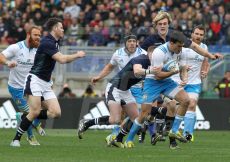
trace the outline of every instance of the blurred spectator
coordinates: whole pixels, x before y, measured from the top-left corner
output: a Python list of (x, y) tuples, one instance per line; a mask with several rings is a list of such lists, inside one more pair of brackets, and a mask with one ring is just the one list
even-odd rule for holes
[(98, 13), (95, 13), (94, 19), (90, 22), (90, 27), (95, 27), (97, 25), (98, 27), (99, 23), (103, 20), (101, 20), (101, 16), (100, 13), (96, 12)]
[(70, 13), (64, 13), (63, 18), (63, 27), (65, 31), (70, 27), (72, 23), (72, 19)]
[(37, 10), (35, 13), (35, 15), (33, 19), (35, 24), (35, 25), (40, 26), (42, 26), (44, 23), (44, 18), (43, 18), (40, 10)]
[(200, 25), (200, 24), (204, 25), (205, 23), (204, 18), (202, 14), (203, 13), (197, 12), (196, 16), (193, 22), (194, 26)]
[(215, 88), (215, 92), (216, 91), (220, 98), (230, 98), (230, 71), (226, 71), (224, 75), (224, 78), (220, 81), (218, 83)]
[(6, 43), (6, 39), (8, 35), (8, 32), (6, 28), (4, 22), (3, 24), (3, 19), (0, 15), (0, 42), (1, 44), (5, 44)]
[(200, 1), (195, 1), (194, 5), (193, 5), (196, 13), (197, 13), (201, 12), (202, 8), (202, 5)]
[(174, 7), (174, 5), (173, 0), (166, 0), (166, 5), (162, 7), (162, 11), (163, 10), (167, 12), (172, 11)]
[(211, 19), (212, 15), (210, 11), (210, 6), (206, 5), (208, 6), (205, 6), (203, 9), (203, 13), (202, 11), (203, 16), (205, 19), (204, 18), (205, 24), (210, 24), (211, 23)]
[(68, 13), (71, 15), (71, 18), (78, 18), (80, 10), (81, 10), (79, 6), (75, 4), (75, 0), (69, 0), (68, 3), (67, 7), (65, 7), (64, 12), (65, 14)]
[(109, 34), (110, 32), (110, 38), (108, 44), (109, 42), (109, 46), (114, 46), (119, 44), (122, 37), (123, 32), (123, 28), (122, 26), (119, 18), (115, 18), (114, 25), (110, 27), (109, 32), (110, 30)]
[(99, 25), (97, 25), (94, 27), (94, 31), (90, 34), (88, 42), (89, 47), (90, 46), (104, 46), (105, 44), (105, 40), (101, 32), (101, 27), (100, 29)]
[(71, 22), (72, 22), (70, 26), (67, 30), (66, 32), (67, 36), (67, 37), (71, 37), (74, 38), (74, 39), (76, 43), (76, 45), (82, 45), (83, 40), (82, 39), (83, 31), (84, 33), (82, 26), (81, 26), (76, 18), (73, 18)]
[(9, 28), (9, 34), (8, 41), (12, 42), (11, 43), (11, 44), (16, 42), (24, 40), (26, 37), (26, 33), (23, 27), (22, 28), (21, 20), (18, 16), (15, 20), (14, 24)]
[(150, 22), (146, 20), (145, 22), (144, 20), (144, 25), (138, 28), (136, 34), (138, 38), (139, 42), (139, 44), (143, 44), (142, 43), (147, 36), (151, 33), (150, 29), (151, 27), (151, 23)]
[(209, 39), (210, 43), (211, 44), (215, 44), (215, 42), (219, 41), (221, 36), (221, 25), (218, 20), (218, 16), (215, 14), (213, 15), (212, 16), (212, 20), (210, 24), (210, 28), (209, 32), (210, 36), (209, 34), (210, 41)]
[(72, 90), (69, 88), (68, 84), (64, 84), (63, 87), (63, 88), (59, 95), (58, 94), (58, 98), (75, 98), (76, 96), (73, 92), (72, 94)]
[(109, 13), (104, 4), (103, 3), (99, 3), (97, 6), (97, 10), (100, 14), (102, 22), (103, 21), (107, 19), (108, 19), (109, 15)]
[(110, 11), (109, 14), (109, 18), (106, 20), (105, 21), (106, 26), (108, 26), (109, 27), (114, 25), (116, 15), (115, 14), (113, 11)]
[(81, 96), (84, 97), (98, 97), (98, 96), (94, 91), (92, 86), (90, 85), (89, 84), (85, 91), (83, 95)]
[(223, 44), (227, 45), (228, 44), (229, 46), (230, 42), (230, 13), (227, 13), (225, 16), (222, 29), (224, 39)]
[(219, 6), (218, 7), (218, 16), (220, 24), (223, 24), (225, 13), (226, 15), (225, 10), (223, 5)]
[(189, 6), (189, 4), (190, 0), (181, 0), (180, 3), (180, 7), (179, 7), (181, 12), (185, 12)]

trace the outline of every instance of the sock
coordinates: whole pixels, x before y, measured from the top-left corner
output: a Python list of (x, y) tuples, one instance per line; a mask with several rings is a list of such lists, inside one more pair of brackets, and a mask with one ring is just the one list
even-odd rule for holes
[(192, 136), (194, 133), (195, 125), (197, 120), (196, 111), (195, 114), (193, 122), (193, 125), (191, 131)]
[(39, 119), (34, 119), (33, 123), (32, 123), (34, 127), (40, 126), (38, 125), (41, 123)]
[(156, 116), (158, 114), (162, 114), (160, 115), (166, 116), (167, 110), (167, 108), (163, 107), (152, 107), (151, 112), (151, 116)]
[(152, 115), (153, 117), (157, 115), (156, 114), (158, 113), (158, 107), (152, 107), (151, 111), (150, 115), (151, 113), (151, 117)]
[(115, 125), (112, 131), (113, 136), (114, 135), (118, 135), (118, 134), (120, 130), (120, 126), (119, 125)]
[(32, 123), (32, 122), (27, 119), (27, 117), (24, 119), (23, 119), (18, 129), (17, 130), (16, 134), (13, 140), (20, 140), (22, 135), (23, 135), (24, 132), (28, 130), (28, 129)]
[(20, 112), (16, 112), (16, 113), (17, 126), (19, 127), (20, 123), (21, 123), (21, 119), (22, 113)]
[(155, 123), (150, 123), (148, 127), (148, 130), (149, 132), (151, 138), (154, 133), (155, 135)]
[(177, 133), (181, 123), (183, 120), (184, 116), (177, 115), (176, 114), (175, 119), (172, 126), (172, 131), (173, 133)]
[(21, 120), (25, 119), (28, 114), (29, 113), (23, 113), (21, 116)]
[(30, 138), (33, 136), (33, 132), (32, 131), (33, 127), (34, 126), (30, 125), (27, 131), (27, 135), (29, 139)]
[(141, 126), (140, 122), (139, 124), (136, 118), (135, 121), (134, 121), (128, 136), (126, 141), (128, 142), (129, 141), (133, 141), (136, 134), (141, 127)]
[(162, 135), (163, 134), (163, 130), (165, 123), (165, 119), (156, 119), (156, 123), (155, 121), (156, 127), (156, 132)]
[(172, 117), (166, 116), (166, 120), (165, 118), (166, 122), (166, 127), (165, 128), (167, 132), (171, 130), (175, 117)]
[(94, 125), (110, 125), (109, 120), (109, 116), (103, 116), (98, 118), (97, 118), (89, 120), (89, 121), (85, 123), (86, 128), (88, 128)]
[[(20, 124), (23, 119), (25, 119), (25, 118), (27, 114), (27, 113), (18, 112), (16, 113), (16, 117), (18, 128)], [(32, 128), (32, 124), (28, 129), (27, 131), (27, 135), (30, 139), (31, 136), (33, 136)]]
[(129, 133), (127, 132), (123, 129), (122, 128), (116, 138), (116, 141), (119, 142), (123, 142), (123, 137), (127, 135)]
[(123, 138), (128, 134), (133, 124), (133, 122), (129, 119), (128, 119), (123, 126), (123, 127), (120, 131), (116, 138), (117, 142), (123, 142)]
[(159, 107), (158, 109), (158, 113), (160, 116), (161, 114), (164, 119), (165, 117), (167, 112), (167, 108), (165, 107)]
[(169, 140), (170, 144), (175, 143), (176, 143), (176, 139), (174, 138), (169, 137)]
[(194, 125), (196, 121), (196, 113), (191, 111), (187, 111), (184, 118), (184, 130), (183, 134), (185, 137), (186, 133), (187, 131), (189, 134), (193, 134), (194, 129)]
[(38, 115), (37, 119), (47, 119), (48, 118), (47, 114), (47, 110), (41, 110), (39, 115)]

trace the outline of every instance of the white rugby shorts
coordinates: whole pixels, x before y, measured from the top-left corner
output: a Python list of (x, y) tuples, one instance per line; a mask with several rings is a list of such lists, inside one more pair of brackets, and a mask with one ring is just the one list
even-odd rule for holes
[(124, 91), (120, 90), (112, 85), (111, 83), (108, 83), (106, 89), (105, 93), (106, 101), (108, 105), (111, 103), (117, 103), (121, 105), (125, 105), (131, 103), (136, 103), (136, 101), (132, 94), (131, 95), (131, 91), (129, 90)]
[(52, 85), (52, 81), (48, 82), (47, 82), (37, 77), (36, 75), (32, 74), (29, 73), (26, 78), (25, 82), (24, 91), (24, 95), (40, 96), (43, 98), (41, 99), (47, 100), (51, 99), (56, 98), (56, 96), (51, 87)]

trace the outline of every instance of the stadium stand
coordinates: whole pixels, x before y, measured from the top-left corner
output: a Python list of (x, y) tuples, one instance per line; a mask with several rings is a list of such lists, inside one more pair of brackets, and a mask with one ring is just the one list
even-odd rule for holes
[(164, 10), (170, 13), (173, 18), (172, 28), (180, 29), (187, 35), (189, 35), (193, 26), (199, 24), (203, 24), (206, 26), (207, 34), (206, 44), (222, 44), (220, 45), (230, 44), (230, 29), (229, 25), (230, 19), (230, 9), (229, 0), (208, 1), (204, 0), (194, 0), (190, 1), (186, 0), (143, 0), (121, 0), (117, 1), (101, 0), (96, 1), (94, 0), (54, 0), (50, 1), (44, 0), (23, 0), (10, 1), (0, 0), (0, 36), (1, 44), (10, 44), (25, 38), (25, 30), (32, 24), (40, 26), (44, 29), (42, 34), (46, 34), (44, 23), (48, 17), (59, 17), (63, 19), (66, 36), (63, 42), (64, 45), (72, 45), (109, 46), (117, 46), (120, 42), (120, 38), (126, 33), (131, 30), (135, 32), (138, 36), (139, 40), (143, 40), (148, 35), (153, 32), (151, 23), (152, 19), (159, 10)]
[[(26, 0), (20, 0), (12, 1), (0, 0), (0, 46), (0, 51), (10, 44), (24, 39), (26, 31), (32, 25), (39, 25), (43, 30), (43, 35), (46, 35), (47, 33), (44, 23), (49, 17), (62, 17), (65, 30), (65, 37), (62, 41), (63, 48), (63, 52), (71, 50), (75, 48), (86, 50), (87, 56), (84, 60), (80, 60), (65, 66), (57, 65), (54, 75), (56, 85), (61, 87), (63, 83), (67, 81), (71, 87), (78, 90), (83, 89), (87, 86), (89, 78), (99, 72), (102, 68), (109, 60), (113, 51), (123, 43), (122, 37), (130, 30), (138, 36), (140, 43), (149, 35), (155, 32), (152, 26), (152, 19), (160, 10), (164, 10), (170, 13), (173, 19), (170, 27), (182, 31), (185, 35), (189, 36), (193, 27), (199, 24), (203, 24), (206, 28), (206, 38), (205, 43), (209, 45), (210, 52), (221, 52), (225, 54), (230, 54), (230, 5), (229, 0), (190, 0), (120, 0), (115, 1), (105, 0)], [(7, 84), (8, 69), (0, 65), (0, 82), (1, 94), (5, 95), (4, 90)], [(229, 67), (229, 60), (219, 63), (213, 63), (220, 75)], [(209, 75), (213, 80), (205, 84), (203, 89), (208, 90), (208, 87), (212, 87), (218, 79), (217, 75)], [(102, 94), (106, 80), (96, 88), (98, 94)], [(75, 93), (80, 95), (83, 90)], [(213, 68), (213, 74), (216, 72)], [(60, 73), (64, 75), (55, 75)]]

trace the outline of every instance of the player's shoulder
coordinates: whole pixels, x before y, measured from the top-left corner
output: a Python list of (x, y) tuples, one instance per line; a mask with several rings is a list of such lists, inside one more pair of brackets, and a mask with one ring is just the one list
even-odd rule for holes
[(144, 59), (148, 58), (148, 55), (144, 54), (142, 54), (138, 56), (133, 58), (134, 59)]
[(16, 51), (18, 51), (24, 48), (24, 46), (23, 41), (19, 41), (21, 42), (18, 42), (14, 44), (9, 45), (8, 48), (9, 49)]
[(47, 36), (46, 36), (42, 38), (40, 43), (39, 48), (44, 48), (44, 49), (52, 47), (56, 47), (55, 41), (52, 39), (51, 39)]
[(126, 55), (126, 53), (124, 47), (120, 47), (122, 48), (117, 49), (114, 53), (113, 55), (120, 56)]
[(201, 43), (200, 46), (202, 48), (206, 50), (208, 50), (208, 48), (206, 44), (205, 43)]
[(144, 54), (142, 54), (138, 56), (131, 59), (131, 62), (134, 64), (143, 62), (141, 63), (148, 63), (149, 61), (148, 55)]
[(136, 51), (139, 55), (143, 54), (147, 55), (147, 51), (142, 48), (138, 46), (136, 50)]
[(165, 54), (169, 52), (167, 45), (167, 43), (161, 45), (156, 48), (155, 47), (154, 53), (157, 53), (155, 52), (160, 53), (161, 53)]

